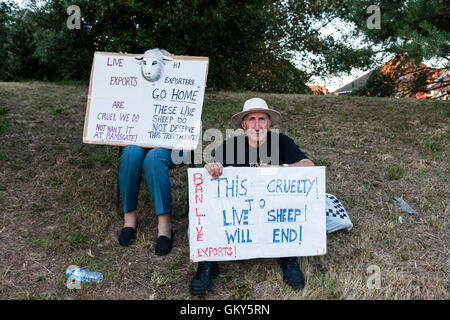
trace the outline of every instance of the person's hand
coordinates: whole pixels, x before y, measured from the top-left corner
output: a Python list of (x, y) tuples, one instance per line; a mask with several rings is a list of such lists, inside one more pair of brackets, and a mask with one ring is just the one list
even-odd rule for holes
[(204, 166), (204, 167), (211, 176), (215, 179), (222, 175), (223, 171), (223, 166), (222, 164), (218, 162), (213, 162), (215, 163), (209, 163)]

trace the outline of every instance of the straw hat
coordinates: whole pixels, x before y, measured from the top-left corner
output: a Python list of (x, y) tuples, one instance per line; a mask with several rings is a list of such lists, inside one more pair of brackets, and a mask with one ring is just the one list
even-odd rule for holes
[(277, 110), (270, 109), (265, 100), (258, 98), (251, 98), (244, 103), (243, 109), (241, 112), (237, 113), (232, 116), (232, 121), (235, 126), (241, 127), (241, 122), (244, 117), (248, 114), (256, 112), (263, 112), (268, 114), (271, 120), (272, 124), (278, 121), (281, 115)]

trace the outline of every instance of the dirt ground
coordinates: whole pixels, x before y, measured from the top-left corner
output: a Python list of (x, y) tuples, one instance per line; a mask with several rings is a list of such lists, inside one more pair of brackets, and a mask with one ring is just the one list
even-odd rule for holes
[[(173, 221), (175, 230), (174, 249), (169, 255), (161, 257), (154, 254), (156, 223), (153, 206), (144, 182), (141, 188), (138, 213), (140, 223), (136, 243), (128, 248), (119, 247), (117, 237), (123, 222), (123, 214), (115, 205), (118, 147), (82, 144), (82, 135), (86, 105), (87, 86), (44, 83), (3, 83), (0, 90), (0, 299), (251, 299), (449, 299), (449, 231), (448, 226), (450, 190), (449, 142), (450, 102), (430, 100), (266, 94), (207, 91), (203, 111), (203, 128), (217, 128), (223, 132), (231, 126), (231, 115), (240, 111), (244, 100), (257, 95), (265, 98), (272, 107), (282, 112), (283, 120), (276, 128), (292, 137), (316, 164), (327, 167), (327, 192), (334, 194), (342, 201), (354, 225), (352, 231), (338, 231), (328, 235), (326, 256), (299, 258), (300, 265), (307, 279), (306, 289), (295, 291), (283, 285), (281, 271), (274, 259), (258, 259), (220, 263), (221, 272), (207, 296), (194, 297), (189, 294), (189, 285), (197, 266), (189, 260), (186, 207), (186, 167), (172, 170)], [(83, 285), (80, 290), (67, 289), (64, 271), (70, 264), (104, 273), (104, 282), (93, 285)], [(394, 204), (393, 197), (402, 197), (418, 212), (414, 216), (402, 211)], [(374, 287), (371, 281), (372, 270), (378, 270), (381, 282)]]

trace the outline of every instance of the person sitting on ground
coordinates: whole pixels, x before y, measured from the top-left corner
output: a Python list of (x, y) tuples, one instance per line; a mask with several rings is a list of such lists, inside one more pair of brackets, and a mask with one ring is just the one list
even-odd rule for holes
[[(243, 111), (233, 115), (232, 122), (237, 126), (245, 130), (245, 134), (228, 139), (215, 151), (214, 162), (206, 164), (204, 167), (213, 179), (222, 175), (224, 166), (248, 167), (293, 166), (314, 166), (313, 162), (304, 154), (290, 137), (270, 130), (272, 124), (279, 120), (280, 112), (269, 108), (266, 102), (260, 98), (251, 98), (244, 103)], [(197, 271), (191, 282), (190, 288), (191, 294), (205, 294), (212, 284), (212, 279), (218, 276), (219, 272), (218, 262), (203, 261), (198, 263)], [(277, 259), (283, 273), (284, 281), (294, 289), (303, 289), (305, 281), (296, 257), (285, 257)]]
[[(128, 246), (132, 244), (136, 237), (136, 232), (138, 224), (136, 212), (142, 172), (153, 203), (158, 220), (158, 236), (154, 251), (158, 255), (166, 255), (172, 250), (172, 244), (173, 232), (171, 222), (172, 205), (171, 192), (171, 185), (168, 171), (176, 166), (172, 160), (172, 150), (164, 148), (154, 148), (150, 149), (132, 145), (128, 145), (123, 148), (119, 161), (118, 172), (118, 181), (124, 214), (124, 225), (121, 231), (118, 239), (121, 246)], [(181, 155), (183, 151), (179, 151)]]

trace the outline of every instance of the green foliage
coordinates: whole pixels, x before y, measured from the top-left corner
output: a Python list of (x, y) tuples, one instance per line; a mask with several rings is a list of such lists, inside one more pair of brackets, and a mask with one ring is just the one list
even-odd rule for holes
[(6, 118), (0, 118), (0, 133), (4, 132), (4, 131), (8, 130), (9, 126), (9, 120)]
[[(7, 61), (8, 54), (7, 45), (7, 31), (6, 27), (9, 22), (9, 17), (11, 13), (12, 7), (12, 3), (8, 2), (1, 2), (0, 5), (0, 61), (4, 62)], [(7, 66), (5, 63), (0, 63), (0, 75), (6, 74)]]
[(250, 63), (250, 69), (248, 75), (243, 84), (244, 89), (266, 92), (291, 93), (307, 93), (311, 91), (305, 84), (309, 77), (303, 72), (293, 66), (292, 63), (285, 59), (276, 57), (269, 52), (257, 56), (255, 61)]
[(404, 167), (402, 163), (393, 163), (395, 164), (390, 164), (387, 169), (387, 176), (389, 180), (397, 180), (401, 178), (406, 175), (407, 171)]
[(422, 64), (417, 65), (413, 60), (408, 60), (404, 57), (396, 57), (383, 66), (372, 71), (364, 87), (352, 92), (352, 95), (386, 97), (390, 97), (394, 95), (398, 97), (402, 96), (405, 97), (412, 96), (419, 92), (427, 92), (426, 88), (436, 71)]
[(361, 88), (352, 92), (351, 95), (362, 96), (386, 97), (390, 97), (395, 93), (396, 89), (396, 80), (389, 74), (385, 74), (381, 73), (379, 67), (371, 73), (364, 87)]
[[(242, 88), (251, 64), (265, 46), (265, 42), (276, 41), (276, 34), (265, 32), (277, 22), (266, 14), (267, 0), (257, 0), (244, 4), (239, 1), (215, 1), (197, 0), (187, 3), (181, 0), (164, 2), (87, 0), (68, 1), (60, 0), (51, 0), (38, 7), (33, 0), (26, 9), (10, 10), (2, 16), (9, 16), (8, 58), (10, 67), (0, 78), (15, 80), (26, 79), (73, 80), (86, 79), (89, 75), (94, 51), (103, 51), (141, 53), (150, 48), (156, 47), (163, 48), (176, 55), (208, 56), (210, 60), (207, 86), (215, 88)], [(80, 29), (69, 29), (66, 24), (68, 16), (66, 10), (71, 4), (80, 6), (82, 20)]]
[[(4, 107), (0, 107), (0, 133), (7, 131), (10, 125), (9, 119), (7, 118), (6, 117), (6, 116), (9, 111), (9, 109)], [(7, 160), (7, 157), (5, 158), (1, 156), (4, 154), (0, 154), (0, 160)]]
[[(148, 49), (156, 47), (163, 48), (176, 55), (209, 56), (208, 87), (218, 89), (247, 89), (272, 92), (304, 93), (308, 91), (305, 84), (312, 75), (324, 77), (349, 72), (355, 67), (367, 70), (380, 61), (376, 53), (404, 55), (417, 61), (438, 57), (448, 62), (449, 52), (449, 25), (446, 20), (447, 7), (444, 0), (409, 0), (379, 1), (365, 0), (322, 0), (318, 1), (296, 0), (256, 0), (243, 2), (236, 0), (149, 1), (135, 0), (50, 0), (46, 1), (28, 0), (26, 8), (20, 8), (11, 0), (0, 3), (0, 59), (7, 62), (0, 65), (0, 79), (14, 81), (28, 79), (67, 81), (85, 80), (89, 78), (94, 51), (141, 53)], [(71, 29), (67, 28), (67, 8), (71, 5), (78, 5), (81, 11), (81, 29)], [(367, 24), (368, 17), (367, 8), (374, 4), (379, 5), (381, 12), (381, 29), (368, 29)], [(337, 32), (331, 35), (324, 33), (324, 28), (339, 19), (356, 27), (350, 32)], [(299, 68), (293, 65), (294, 58), (299, 64)], [(374, 79), (375, 83), (384, 80)], [(362, 41), (355, 41), (357, 36)]]
[[(377, 46), (373, 53), (381, 53), (405, 56), (409, 60), (419, 62), (433, 58), (441, 58), (449, 65), (450, 48), (449, 41), (450, 24), (448, 22), (448, 2), (444, 0), (402, 0), (384, 1), (362, 0), (337, 0), (329, 2), (339, 18), (356, 26), (355, 32), (367, 42)], [(369, 29), (367, 22), (369, 15), (366, 9), (371, 5), (378, 5), (380, 9), (381, 24), (379, 29)]]
[(0, 107), (0, 115), (6, 115), (9, 111), (9, 109), (5, 107)]
[(248, 282), (246, 281), (241, 283), (236, 281), (234, 283), (235, 287), (233, 289), (233, 295), (235, 300), (249, 300), (251, 297), (251, 287), (250, 287)]
[[(25, 10), (11, 4), (4, 5), (1, 22), (6, 26), (6, 49), (2, 51), (8, 61), (6, 69), (0, 73), (0, 78), (9, 80), (40, 79), (57, 81), (88, 79), (94, 51), (103, 51), (140, 53), (150, 48), (159, 47), (178, 55), (208, 56), (210, 60), (208, 76), (208, 87), (219, 89), (248, 89), (275, 92), (293, 92), (302, 93), (308, 90), (305, 84), (309, 77), (308, 73), (300, 71), (291, 63), (295, 51), (318, 53), (326, 56), (320, 65), (322, 72), (349, 69), (353, 63), (361, 63), (362, 59), (349, 58), (347, 47), (328, 39), (322, 39), (319, 30), (311, 25), (311, 21), (323, 18), (323, 5), (311, 5), (306, 1), (279, 1), (257, 0), (243, 3), (237, 0), (219, 1), (195, 0), (188, 2), (180, 0), (161, 2), (106, 0), (50, 0), (38, 5), (36, 0), (30, 0)], [(80, 7), (82, 20), (80, 29), (69, 29), (66, 24), (68, 16), (66, 10), (72, 4)], [(335, 52), (345, 50), (340, 56)], [(330, 67), (323, 68), (324, 63)]]

